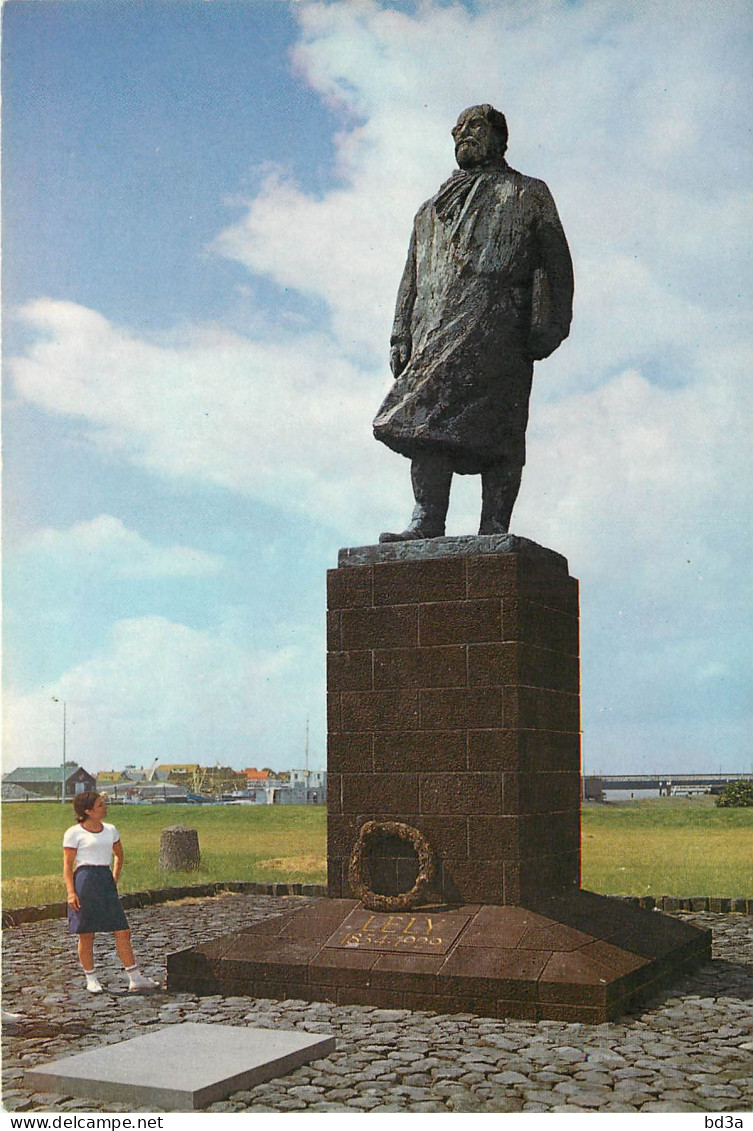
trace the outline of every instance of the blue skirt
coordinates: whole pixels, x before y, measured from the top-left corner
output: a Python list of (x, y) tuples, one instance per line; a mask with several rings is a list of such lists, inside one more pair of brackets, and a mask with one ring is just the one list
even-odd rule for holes
[(80, 903), (80, 910), (68, 909), (68, 934), (75, 934), (101, 932), (110, 932), (127, 929), (129, 925), (118, 896), (117, 889), (109, 866), (80, 865), (74, 872), (74, 887)]

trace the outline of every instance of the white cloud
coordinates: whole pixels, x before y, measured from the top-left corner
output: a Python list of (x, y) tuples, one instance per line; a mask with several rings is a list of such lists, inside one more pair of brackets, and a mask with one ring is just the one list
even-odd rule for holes
[(161, 547), (152, 544), (111, 515), (102, 514), (91, 520), (77, 523), (66, 529), (44, 528), (31, 535), (22, 546), (23, 558), (46, 559), (54, 563), (57, 570), (75, 570), (76, 574), (94, 574), (98, 577), (136, 580), (140, 579), (175, 578), (216, 574), (223, 569), (223, 560), (216, 555), (181, 545)]
[(304, 511), (338, 528), (351, 523), (354, 506), (362, 520), (376, 522), (386, 481), (397, 478), (394, 461), (377, 483), (374, 471), (382, 456), (369, 436), (370, 422), (382, 395), (380, 375), (359, 372), (323, 333), (302, 335), (279, 341), (249, 339), (214, 328), (197, 329), (184, 344), (167, 345), (144, 341), (76, 304), (45, 299), (26, 306), (20, 316), (40, 335), (35, 345), (11, 364), (18, 394), (47, 410), (88, 422), (92, 442), (157, 472), (196, 482), (208, 482), (297, 511)]
[[(199, 631), (157, 616), (116, 621), (106, 648), (61, 676), (53, 685), (26, 695), (10, 692), (5, 711), (4, 764), (8, 770), (18, 765), (54, 765), (61, 758), (62, 712), (51, 696), (67, 703), (68, 755), (92, 772), (133, 763), (150, 765), (156, 756), (165, 761), (199, 761), (204, 764), (271, 765), (278, 769), (301, 761), (307, 696), (323, 699), (319, 669), (309, 670), (306, 649), (297, 645), (264, 652), (238, 646), (228, 631)], [(280, 733), (279, 718), (296, 718), (289, 701), (289, 681), (297, 683), (298, 732)]]
[(529, 463), (514, 527), (567, 554), (572, 572), (581, 579), (582, 699), (587, 763), (590, 768), (658, 766), (676, 771), (689, 767), (739, 769), (746, 765), (747, 669), (744, 659), (751, 628), (749, 501), (745, 496), (751, 473), (744, 369), (721, 356), (719, 375), (709, 371), (707, 387), (660, 388), (630, 370), (592, 392), (540, 407), (531, 430)]
[[(628, 5), (612, 0), (576, 5), (540, 0), (465, 8), (425, 2), (413, 17), (364, 2), (298, 5), (301, 33), (294, 64), (311, 87), (344, 111), (338, 146), (339, 187), (317, 197), (277, 171), (269, 171), (239, 221), (217, 235), (213, 251), (326, 304), (330, 325), (317, 331), (241, 336), (207, 326), (151, 342), (74, 304), (42, 298), (21, 313), (39, 340), (10, 365), (18, 395), (47, 411), (76, 418), (99, 447), (164, 475), (215, 484), (315, 518), (353, 542), (373, 541), (379, 530), (405, 520), (410, 509), (407, 464), (372, 441), (369, 425), (388, 380), (386, 358), (392, 307), (415, 210), (453, 168), (449, 129), (460, 108), (490, 100), (509, 116), (511, 164), (548, 181), (558, 203), (576, 262), (576, 314), (571, 337), (551, 359), (537, 367), (524, 485), (514, 529), (564, 551), (584, 581), (584, 648), (587, 665), (609, 674), (615, 646), (604, 626), (611, 625), (633, 672), (615, 668), (604, 691), (616, 713), (640, 712), (647, 700), (639, 669), (655, 672), (652, 710), (657, 728), (670, 704), (695, 705), (699, 683), (716, 678), (720, 713), (738, 710), (724, 674), (742, 653), (748, 513), (751, 327), (748, 303), (750, 225), (749, 61), (742, 29), (750, 24), (747, 4), (694, 4)], [(474, 529), (478, 483), (465, 481), (454, 492), (452, 533)]]

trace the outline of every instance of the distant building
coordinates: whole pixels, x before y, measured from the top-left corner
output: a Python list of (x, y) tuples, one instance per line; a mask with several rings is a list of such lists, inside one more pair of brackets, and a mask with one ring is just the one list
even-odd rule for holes
[(129, 792), (129, 799), (153, 803), (186, 802), (188, 798), (187, 790), (181, 786), (173, 783), (162, 781), (146, 781), (132, 785)]
[(97, 790), (102, 790), (123, 780), (123, 771), (99, 771), (96, 777), (96, 786)]
[(131, 765), (127, 765), (121, 773), (121, 780), (125, 780), (133, 782), (146, 781), (151, 779), (151, 771)]
[(164, 764), (149, 771), (130, 766), (121, 771), (104, 771), (98, 775), (96, 787), (114, 801), (175, 801), (198, 800), (202, 797), (212, 797), (239, 804), (274, 805), (326, 804), (327, 774), (324, 770), (308, 771), (301, 769), (273, 774), (270, 770), (251, 767), (238, 771), (228, 767), (204, 767), (197, 763)]
[[(63, 785), (63, 765), (49, 767), (20, 767), (3, 776), (3, 786), (10, 785), (21, 786), (37, 799), (41, 798), (60, 799)], [(65, 798), (71, 798), (79, 793), (96, 788), (95, 778), (81, 766), (74, 762), (65, 762)]]
[(204, 767), (197, 763), (195, 764), (160, 764), (157, 768), (157, 774), (168, 771), (167, 778), (168, 782), (175, 785), (188, 792), (203, 795), (217, 795), (225, 791), (245, 788), (247, 780), (244, 772), (235, 770), (228, 766), (212, 766)]
[[(248, 777), (245, 788), (223, 792), (221, 800), (238, 804), (281, 805), (326, 804), (326, 771), (312, 771), (307, 774), (305, 770), (281, 773), (277, 776), (271, 776), (268, 771), (252, 770), (256, 777)], [(248, 768), (244, 773), (249, 774)]]
[(246, 768), (243, 772), (245, 775), (247, 783), (251, 785), (268, 781), (270, 777), (269, 771), (265, 769), (261, 770), (254, 767)]
[(280, 802), (279, 791), (265, 783), (258, 786), (223, 792), (219, 799), (226, 803), (249, 805), (264, 805)]
[(2, 802), (28, 801), (37, 799), (37, 795), (20, 785), (2, 780), (1, 798)]
[(305, 783), (311, 788), (326, 788), (327, 771), (323, 770), (314, 770), (294, 769), (289, 772), (291, 785), (301, 783)]
[(151, 781), (174, 784), (187, 792), (201, 793), (205, 791), (204, 778), (207, 772), (199, 763), (161, 763), (155, 767), (151, 776)]
[(590, 800), (600, 802), (605, 802), (605, 795), (602, 778), (597, 776), (585, 776), (582, 778), (583, 792), (583, 797), (586, 802)]
[(170, 780), (170, 771), (161, 767), (157, 766), (147, 771), (145, 775), (145, 780), (155, 782), (166, 782)]
[(290, 784), (293, 794), (293, 804), (325, 804), (327, 795), (327, 772), (323, 770), (309, 771), (305, 770), (295, 769), (290, 771)]
[(135, 791), (139, 779), (132, 775), (132, 768), (121, 771), (102, 771), (97, 774), (96, 783), (96, 790), (111, 800), (119, 800)]

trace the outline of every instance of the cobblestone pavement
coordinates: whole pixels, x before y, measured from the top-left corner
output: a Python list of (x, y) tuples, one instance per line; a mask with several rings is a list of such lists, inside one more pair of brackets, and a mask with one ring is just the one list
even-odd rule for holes
[[(129, 1106), (27, 1091), (23, 1084), (23, 1069), (95, 1046), (124, 1040), (157, 1027), (185, 1020), (335, 1032), (338, 1050), (329, 1057), (211, 1106), (208, 1111), (303, 1112), (744, 1112), (753, 1110), (753, 917), (739, 914), (679, 913), (679, 917), (714, 930), (714, 962), (682, 980), (644, 1011), (600, 1026), (553, 1022), (498, 1021), (467, 1015), (443, 1015), (352, 1006), (161, 993), (150, 997), (88, 995), (63, 921), (45, 921), (4, 932), (4, 1008), (22, 1014), (21, 1032), (3, 1038), (3, 1100), (6, 1110), (92, 1112), (138, 1111)], [(232, 895), (171, 903), (129, 912), (136, 948), (145, 972), (162, 977), (166, 954), (218, 936), (306, 900), (295, 898)], [(98, 972), (107, 989), (122, 990), (125, 984), (109, 938), (100, 940), (96, 951)]]

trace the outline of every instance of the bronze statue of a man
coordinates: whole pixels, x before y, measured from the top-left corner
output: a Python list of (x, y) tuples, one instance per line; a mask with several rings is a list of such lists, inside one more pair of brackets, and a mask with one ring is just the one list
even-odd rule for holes
[(396, 305), (390, 361), (395, 380), (374, 421), (374, 437), (411, 460), (411, 476), (416, 505), (409, 527), (400, 534), (381, 534), (380, 542), (439, 537), (444, 535), (452, 473), (482, 475), (481, 534), (507, 533), (525, 461), (525, 437), (534, 361), (549, 356), (568, 335), (572, 312), (573, 276), (570, 252), (552, 197), (545, 183), (513, 170), (505, 161), (508, 133), (505, 116), (486, 103), (463, 111), (453, 131), (458, 169), (418, 211)]

